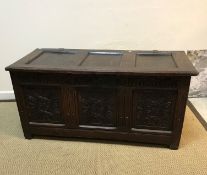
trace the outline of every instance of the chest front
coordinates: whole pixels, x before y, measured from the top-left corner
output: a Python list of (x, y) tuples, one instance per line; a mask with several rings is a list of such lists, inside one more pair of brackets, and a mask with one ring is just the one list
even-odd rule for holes
[[(23, 129), (26, 138), (30, 138), (34, 135), (89, 138), (104, 139), (162, 144), (169, 145), (173, 150), (178, 148), (184, 117), (186, 103), (190, 81), (190, 73), (186, 71), (191, 66), (189, 62), (184, 63), (187, 67), (181, 69), (184, 65), (183, 61), (179, 62), (175, 53), (136, 52), (118, 51), (82, 51), (78, 50), (60, 51), (41, 51), (34, 52), (18, 64), (25, 67), (20, 67), (14, 66), (9, 68), (12, 80)], [(196, 71), (191, 67), (191, 74), (196, 74)]]

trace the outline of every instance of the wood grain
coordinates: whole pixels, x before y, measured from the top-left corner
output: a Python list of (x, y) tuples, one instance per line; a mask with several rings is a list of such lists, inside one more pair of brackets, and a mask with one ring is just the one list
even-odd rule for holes
[(190, 81), (190, 77), (197, 74), (197, 72), (187, 58), (184, 52), (176, 51), (139, 51), (109, 50), (88, 50), (66, 49), (38, 49), (5, 69), (10, 71), (15, 94), (23, 130), (26, 139), (31, 139), (33, 135), (91, 138), (107, 139), (151, 143), (155, 143), (168, 145), (172, 149), (177, 149), (179, 145), (182, 129), (187, 98)]

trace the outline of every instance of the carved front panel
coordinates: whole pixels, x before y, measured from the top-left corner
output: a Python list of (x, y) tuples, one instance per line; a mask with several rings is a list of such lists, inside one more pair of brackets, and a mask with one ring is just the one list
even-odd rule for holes
[(155, 90), (157, 89), (151, 90), (143, 90), (139, 89), (141, 90), (136, 90), (133, 95), (133, 101), (134, 115), (133, 122), (134, 128), (143, 129), (167, 130), (171, 130), (172, 128), (172, 123), (174, 107), (175, 105), (176, 91), (172, 90)]
[(25, 86), (24, 89), (25, 99), (27, 111), (28, 111), (29, 121), (33, 122), (46, 123), (63, 123), (63, 119), (61, 115), (60, 106), (60, 89), (56, 87), (42, 86)]
[(115, 108), (116, 99), (116, 95), (115, 90), (107, 88), (80, 88), (79, 91), (79, 101), (80, 107), (79, 111), (80, 119), (80, 125), (102, 126), (106, 126), (111, 127), (115, 125), (115, 114), (116, 106)]

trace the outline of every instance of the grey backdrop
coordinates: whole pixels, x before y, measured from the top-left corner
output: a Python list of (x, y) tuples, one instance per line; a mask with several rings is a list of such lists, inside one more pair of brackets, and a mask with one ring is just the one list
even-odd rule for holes
[(189, 93), (189, 97), (207, 97), (207, 50), (191, 50), (187, 52), (187, 54), (189, 58), (193, 64), (199, 72), (199, 75), (197, 76), (193, 76), (191, 80), (190, 90)]

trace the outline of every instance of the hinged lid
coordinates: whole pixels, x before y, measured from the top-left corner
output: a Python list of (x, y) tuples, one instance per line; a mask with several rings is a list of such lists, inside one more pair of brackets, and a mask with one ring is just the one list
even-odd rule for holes
[(115, 50), (88, 50), (66, 49), (36, 49), (34, 51), (8, 67), (6, 67), (6, 70), (13, 71), (28, 71), (45, 72), (68, 73), (85, 73), (108, 74), (123, 74), (146, 75), (150, 74), (175, 75), (197, 75), (198, 73), (191, 63), (188, 59), (186, 55), (183, 51), (137, 51)]

